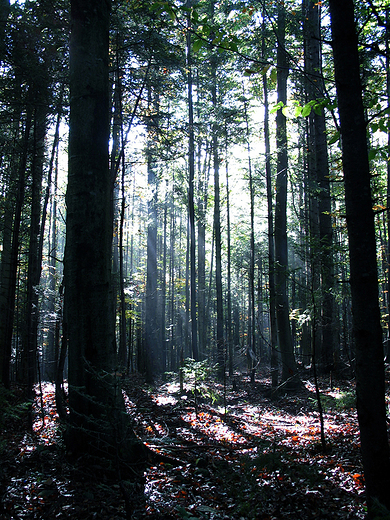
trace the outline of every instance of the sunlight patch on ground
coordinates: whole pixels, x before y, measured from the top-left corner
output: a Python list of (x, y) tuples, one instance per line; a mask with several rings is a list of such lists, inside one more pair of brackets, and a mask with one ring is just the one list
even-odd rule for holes
[(189, 412), (183, 415), (182, 414), (182, 419), (191, 425), (191, 427), (198, 430), (206, 435), (210, 438), (218, 441), (239, 444), (245, 444), (247, 441), (245, 437), (234, 431), (225, 423), (224, 423), (220, 417), (216, 417), (206, 412), (195, 414), (195, 412)]
[[(40, 442), (46, 445), (50, 445), (58, 442), (60, 435), (58, 425), (59, 427), (59, 417), (56, 409), (55, 386), (52, 382), (42, 382), (41, 385), (37, 384), (35, 385), (34, 389), (36, 397), (33, 403), (33, 430)], [(64, 391), (67, 392), (68, 387), (67, 383), (64, 383)]]
[(160, 406), (169, 405), (174, 405), (176, 404), (178, 400), (174, 397), (170, 395), (151, 395), (152, 399), (154, 400), (156, 404)]

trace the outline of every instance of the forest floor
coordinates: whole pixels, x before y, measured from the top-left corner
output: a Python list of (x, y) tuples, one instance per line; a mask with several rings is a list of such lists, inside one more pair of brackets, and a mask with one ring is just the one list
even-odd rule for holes
[(246, 376), (237, 377), (233, 386), (231, 379), (226, 386), (204, 381), (196, 387), (193, 382), (185, 384), (182, 393), (175, 379), (150, 389), (136, 376), (124, 381), (123, 391), (128, 412), (133, 418), (135, 432), (153, 452), (163, 455), (160, 462), (150, 464), (146, 469), (142, 483), (121, 480), (105, 471), (104, 462), (88, 466), (67, 459), (55, 406), (54, 387), (48, 383), (42, 384), (42, 393), (37, 389), (33, 433), (28, 433), (18, 410), (24, 406), (16, 400), (2, 424), (0, 452), (0, 519), (142, 519), (257, 519), (262, 520), (363, 519), (365, 515), (363, 482), (353, 382), (339, 381), (330, 387), (328, 379), (319, 381), (324, 409), (325, 452), (321, 444), (319, 415), (317, 409), (313, 381), (308, 377), (299, 393), (270, 396), (270, 379), (264, 373), (253, 385)]

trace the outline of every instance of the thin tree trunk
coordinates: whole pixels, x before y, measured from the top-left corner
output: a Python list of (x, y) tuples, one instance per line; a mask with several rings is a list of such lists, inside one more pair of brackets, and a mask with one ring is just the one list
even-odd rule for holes
[[(390, 358), (390, 161), (387, 161), (387, 186), (386, 201), (387, 233), (388, 231), (387, 238), (387, 313), (388, 317), (387, 322), (387, 328), (386, 349), (385, 353), (387, 363)], [(387, 104), (388, 111), (390, 108), (390, 8), (386, 8), (386, 82)], [(387, 137), (387, 153), (390, 158), (390, 130)], [(390, 113), (389, 111), (388, 124), (390, 121)]]
[(167, 286), (166, 282), (167, 276), (166, 277), (167, 263), (167, 224), (168, 202), (168, 180), (166, 183), (166, 189), (164, 207), (163, 235), (163, 249), (162, 270), (161, 293), (161, 327), (162, 359), (162, 370), (166, 372), (167, 366), (167, 353), (166, 330), (166, 298)]
[(43, 236), (44, 226), (41, 227), (41, 196), (43, 173), (44, 159), (44, 140), (46, 133), (46, 107), (44, 101), (40, 99), (42, 104), (35, 109), (33, 139), (33, 159), (31, 167), (32, 175), (30, 229), (27, 280), (27, 294), (25, 312), (26, 334), (23, 339), (22, 364), (23, 375), (27, 375), (27, 390), (26, 395), (29, 400), (33, 395), (33, 386), (37, 379), (37, 342), (39, 310), (39, 294), (37, 290), (40, 279), (42, 264), (42, 250), (40, 250), (40, 232)]
[(255, 379), (256, 357), (257, 357), (256, 346), (255, 306), (255, 251), (254, 222), (254, 193), (252, 167), (250, 141), (249, 123), (247, 109), (247, 103), (245, 96), (244, 86), (243, 85), (244, 107), (244, 115), (246, 126), (246, 138), (247, 144), (248, 166), (249, 184), (250, 204), (250, 253), (249, 278), (249, 311), (248, 316), (250, 335), (248, 332), (249, 348), (249, 361), (251, 383), (254, 383)]
[(266, 184), (267, 194), (268, 218), (268, 273), (269, 297), (270, 342), (271, 370), (271, 380), (272, 388), (276, 388), (278, 384), (278, 376), (279, 368), (277, 346), (277, 332), (276, 309), (275, 276), (274, 240), (273, 203), (272, 191), (273, 192), (271, 169), (271, 155), (270, 148), (269, 125), (268, 87), (266, 73), (263, 77), (264, 107), (264, 129), (265, 151)]
[[(223, 331), (223, 299), (222, 283), (221, 232), (220, 203), (220, 190), (219, 167), (218, 134), (218, 126), (215, 120), (212, 126), (213, 154), (214, 186), (214, 219), (215, 241), (216, 282), (217, 325), (216, 336), (218, 371), (218, 377), (222, 379), (225, 372), (225, 355)], [(214, 54), (210, 60), (211, 65), (212, 87), (212, 104), (216, 113), (217, 109), (217, 59)]]
[(229, 376), (232, 376), (234, 372), (234, 349), (232, 327), (232, 323), (233, 315), (232, 317), (231, 286), (231, 234), (230, 211), (230, 202), (229, 179), (228, 143), (227, 129), (226, 128), (225, 155), (226, 188), (226, 198), (227, 220), (227, 312), (226, 326), (228, 350), (228, 360)]
[[(295, 387), (297, 373), (294, 355), (289, 318), (289, 306), (287, 289), (288, 273), (287, 220), (287, 197), (288, 163), (286, 118), (279, 108), (276, 119), (277, 163), (276, 194), (275, 221), (275, 262), (276, 312), (278, 328), (279, 346), (281, 354), (282, 368), (282, 382), (290, 381), (290, 385)], [(285, 46), (285, 9), (284, 5), (278, 5), (278, 37), (277, 60), (278, 65), (277, 78), (278, 102), (287, 103), (287, 88), (288, 64)]]
[[(157, 269), (157, 223), (158, 219), (157, 212), (158, 181), (155, 169), (154, 144), (154, 135), (155, 131), (152, 120), (149, 120), (147, 127), (148, 134), (147, 157), (148, 185), (150, 192), (150, 197), (148, 201), (148, 222), (147, 245), (147, 275), (145, 301), (145, 339), (146, 361), (146, 377), (148, 382), (152, 382), (161, 371), (161, 352), (158, 333), (160, 326), (157, 317), (157, 308), (158, 304), (157, 291), (158, 270)], [(157, 113), (158, 107), (158, 100), (156, 99), (152, 102), (152, 95), (151, 87), (149, 87), (149, 110)]]
[[(207, 345), (207, 332), (209, 317), (206, 311), (206, 274), (205, 270), (206, 252), (206, 217), (208, 201), (208, 189), (210, 173), (210, 163), (211, 157), (208, 140), (206, 143), (205, 155), (202, 169), (199, 164), (198, 203), (198, 292), (198, 316), (199, 346), (200, 356), (204, 357)], [(200, 148), (198, 154), (200, 155)]]
[[(48, 178), (42, 211), (40, 245), (40, 253), (42, 256), (43, 248), (44, 230), (45, 226), (47, 206), (49, 202), (50, 194), (52, 189), (50, 216), (50, 224), (51, 228), (50, 233), (49, 256), (48, 262), (50, 266), (49, 273), (49, 286), (50, 290), (48, 308), (49, 321), (48, 326), (47, 353), (47, 366), (46, 370), (49, 380), (55, 381), (59, 354), (56, 339), (57, 319), (55, 318), (56, 284), (57, 260), (57, 199), (58, 165), (58, 157), (59, 129), (62, 116), (62, 111), (63, 89), (60, 96), (56, 126), (49, 167)], [(54, 181), (52, 181), (53, 169), (54, 171)]]
[[(195, 162), (194, 120), (193, 101), (193, 96), (192, 89), (193, 85), (192, 70), (191, 47), (191, 24), (190, 13), (188, 13), (187, 24), (187, 77), (188, 99), (189, 134), (188, 151), (189, 180), (188, 193), (189, 222), (190, 236), (190, 280), (191, 336), (192, 356), (197, 362), (199, 359), (197, 329), (197, 308), (196, 285), (196, 251), (195, 228), (194, 186)], [(187, 0), (187, 8), (191, 5)]]

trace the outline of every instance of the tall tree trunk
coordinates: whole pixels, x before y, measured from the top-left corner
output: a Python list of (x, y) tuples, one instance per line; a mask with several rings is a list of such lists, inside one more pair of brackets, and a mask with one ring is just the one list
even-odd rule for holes
[[(388, 317), (387, 322), (387, 328), (386, 349), (385, 353), (387, 363), (390, 359), (390, 161), (387, 161), (387, 184), (386, 203), (387, 211), (386, 209), (387, 227), (387, 274), (387, 313)], [(390, 112), (390, 8), (386, 8), (386, 84), (387, 104), (387, 108)], [(387, 137), (387, 153), (390, 158), (390, 130)], [(389, 111), (388, 124), (390, 123), (390, 113)]]
[(0, 0), (0, 63), (2, 62), (5, 52), (6, 44), (4, 36), (5, 36), (5, 31), (6, 25), (10, 10), (10, 0)]
[[(219, 159), (218, 141), (218, 123), (214, 120), (212, 127), (213, 157), (214, 183), (214, 231), (215, 235), (216, 289), (217, 320), (216, 341), (217, 349), (218, 377), (222, 378), (225, 372), (225, 355), (223, 331), (223, 306), (222, 275), (222, 261), (221, 254), (222, 250), (221, 237), (220, 197)], [(218, 106), (217, 99), (217, 58), (214, 53), (210, 60), (211, 67), (212, 87), (212, 103), (214, 110), (214, 118), (217, 118), (216, 114)]]
[(175, 340), (176, 335), (175, 332), (175, 320), (176, 316), (175, 311), (175, 300), (176, 296), (175, 287), (175, 233), (176, 229), (175, 222), (175, 201), (174, 197), (175, 177), (173, 172), (171, 200), (170, 207), (170, 260), (169, 269), (170, 291), (170, 321), (169, 319), (170, 327), (170, 370), (175, 370), (177, 366), (174, 354), (175, 348), (178, 347)]
[(230, 211), (230, 200), (229, 177), (228, 145), (228, 140), (227, 129), (226, 127), (225, 144), (225, 161), (226, 183), (226, 199), (227, 221), (226, 223), (227, 227), (227, 307), (226, 311), (227, 315), (226, 320), (226, 327), (228, 351), (228, 360), (229, 376), (232, 376), (234, 372), (234, 347), (233, 340), (232, 319), (233, 321), (232, 310), (231, 285), (231, 234)]
[(28, 399), (31, 399), (33, 395), (33, 386), (37, 379), (37, 343), (39, 308), (39, 294), (37, 290), (40, 279), (42, 263), (42, 252), (39, 247), (40, 243), (40, 233), (44, 233), (41, 227), (41, 195), (43, 174), (44, 158), (44, 140), (46, 133), (46, 106), (43, 99), (40, 97), (41, 104), (35, 109), (34, 120), (33, 143), (33, 158), (31, 167), (32, 173), (30, 227), (27, 279), (27, 294), (25, 312), (26, 333), (23, 339), (22, 364), (23, 375), (27, 375), (27, 390), (26, 394)]
[[(157, 312), (158, 303), (157, 290), (158, 273), (157, 268), (157, 219), (158, 221), (157, 209), (158, 181), (156, 172), (154, 143), (155, 133), (154, 122), (150, 119), (147, 126), (148, 135), (147, 156), (148, 185), (150, 193), (148, 204), (148, 221), (147, 244), (147, 275), (145, 301), (145, 339), (146, 361), (146, 377), (148, 382), (152, 382), (161, 371), (161, 352), (159, 340), (159, 332), (160, 324), (158, 323)], [(158, 101), (156, 97), (152, 102), (153, 94), (149, 86), (149, 110), (157, 114), (158, 106)]]
[(249, 325), (248, 329), (249, 351), (248, 362), (249, 362), (251, 382), (254, 383), (255, 379), (255, 372), (257, 352), (256, 351), (256, 331), (255, 308), (255, 246), (254, 223), (254, 192), (252, 168), (250, 138), (249, 125), (247, 109), (247, 103), (245, 96), (244, 86), (243, 85), (244, 107), (244, 115), (246, 127), (246, 133), (248, 164), (249, 185), (250, 205), (250, 248), (249, 283), (249, 308), (248, 319)]
[[(280, 108), (276, 117), (277, 166), (276, 189), (275, 224), (275, 297), (279, 344), (282, 366), (282, 378), (284, 382), (290, 379), (290, 385), (295, 387), (297, 374), (289, 319), (289, 306), (287, 289), (288, 271), (287, 212), (288, 158), (286, 123), (286, 119)], [(285, 5), (278, 4), (278, 37), (277, 60), (278, 67), (277, 80), (278, 102), (287, 103), (287, 90), (288, 62), (285, 47)]]
[(166, 189), (164, 205), (163, 235), (163, 248), (162, 253), (163, 257), (162, 262), (161, 300), (161, 326), (160, 324), (161, 332), (162, 354), (162, 367), (163, 373), (167, 368), (167, 353), (166, 330), (166, 304), (167, 282), (166, 284), (167, 276), (167, 228), (168, 206), (168, 180), (166, 183)]
[[(21, 218), (24, 201), (26, 172), (31, 127), (32, 121), (31, 90), (30, 86), (27, 103), (26, 116), (22, 146), (22, 151), (18, 167), (18, 178), (16, 186), (15, 203), (13, 218), (12, 235), (9, 251), (5, 250), (2, 256), (0, 299), (0, 327), (1, 375), (3, 384), (8, 388), (10, 384), (10, 367), (12, 348), (12, 339), (14, 322), (15, 300), (17, 280), (19, 245)], [(11, 228), (12, 213), (10, 213), (9, 225), (7, 227)]]
[[(201, 358), (205, 355), (207, 343), (207, 326), (209, 318), (206, 312), (206, 219), (208, 200), (208, 191), (210, 172), (210, 161), (211, 157), (209, 143), (207, 140), (206, 145), (203, 167), (199, 164), (198, 171), (198, 201), (197, 205), (198, 219), (197, 226), (198, 224), (198, 320), (199, 342), (199, 351)], [(199, 143), (198, 155), (201, 156), (201, 143)]]
[(110, 112), (109, 79), (109, 33), (110, 3), (105, 0), (71, 0), (69, 151), (69, 172), (66, 198), (67, 208), (65, 262), (65, 302), (69, 344), (69, 398), (70, 418), (66, 438), (69, 449), (76, 454), (88, 453), (97, 456), (121, 453), (122, 460), (131, 461), (142, 457), (142, 451), (138, 445), (134, 448), (134, 437), (130, 435), (120, 388), (113, 372), (115, 365), (114, 316), (112, 310), (111, 274), (112, 242), (112, 195), (108, 153)]
[(362, 97), (358, 48), (358, 41), (354, 19), (354, 5), (352, 0), (329, 0), (331, 18), (334, 64), (341, 132), (347, 226), (348, 230), (350, 261), (350, 281), (352, 301), (353, 325), (356, 353), (356, 381), (357, 407), (368, 509), (370, 514), (375, 517), (375, 499), (390, 509), (390, 467), (385, 404), (385, 381), (383, 355), (382, 334), (378, 296), (378, 284), (374, 217), (372, 206), (366, 127)]
[[(48, 326), (46, 368), (45, 375), (53, 382), (56, 377), (58, 358), (59, 353), (57, 347), (58, 343), (56, 340), (57, 319), (55, 306), (56, 300), (56, 284), (57, 262), (57, 199), (58, 167), (58, 157), (59, 129), (62, 115), (63, 88), (60, 97), (59, 104), (57, 108), (58, 112), (54, 137), (50, 159), (48, 178), (42, 210), (40, 241), (40, 254), (42, 255), (47, 208), (50, 199), (50, 231), (49, 254), (48, 263), (50, 267), (48, 275), (49, 281), (48, 316), (49, 321)], [(54, 172), (54, 181), (53, 178), (53, 170)]]
[[(333, 367), (335, 346), (333, 317), (335, 304), (332, 290), (334, 273), (332, 249), (333, 238), (328, 158), (325, 115), (323, 111), (312, 111), (309, 120), (309, 125), (311, 132), (311, 142), (309, 148), (312, 156), (313, 182), (312, 191), (318, 220), (311, 245), (314, 251), (312, 255), (319, 279), (320, 298), (317, 304), (319, 308), (318, 327), (316, 332), (319, 342), (318, 360), (322, 369), (328, 371)], [(320, 5), (306, 0), (305, 10), (306, 30), (305, 60), (308, 83), (306, 90), (310, 96), (310, 100), (324, 97), (324, 82), (321, 69), (321, 29)]]
[[(188, 196), (188, 201), (190, 240), (190, 288), (191, 328), (191, 344), (192, 355), (196, 362), (199, 358), (197, 331), (197, 308), (196, 285), (196, 251), (195, 228), (194, 186), (195, 162), (194, 120), (193, 101), (193, 96), (192, 89), (193, 85), (192, 70), (191, 47), (191, 24), (190, 13), (188, 13), (187, 24), (187, 32), (186, 36), (187, 40), (187, 74), (189, 131), (188, 154), (189, 177)], [(191, 5), (187, 0), (187, 8)]]
[(278, 376), (279, 368), (277, 346), (277, 332), (276, 309), (275, 276), (274, 230), (273, 213), (273, 200), (272, 193), (273, 191), (271, 169), (271, 153), (270, 148), (269, 125), (268, 87), (267, 77), (264, 73), (263, 78), (264, 106), (264, 129), (265, 151), (266, 184), (267, 194), (268, 220), (268, 273), (269, 295), (270, 344), (271, 370), (271, 380), (272, 388), (276, 388), (278, 384)]

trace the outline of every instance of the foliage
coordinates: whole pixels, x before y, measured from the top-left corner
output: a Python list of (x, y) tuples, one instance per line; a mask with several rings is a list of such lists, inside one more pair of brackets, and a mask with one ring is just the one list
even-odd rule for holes
[(20, 397), (16, 395), (14, 391), (9, 390), (5, 389), (1, 384), (0, 387), (0, 408), (1, 412), (0, 419), (0, 432), (6, 427), (7, 422), (18, 422), (22, 420), (25, 416), (27, 411), (31, 408), (31, 402), (25, 401), (20, 402)]
[[(321, 401), (323, 409), (328, 412), (335, 411), (356, 410), (356, 393), (353, 391), (343, 391), (339, 392), (334, 396), (328, 393), (321, 393)], [(314, 407), (317, 407), (317, 399), (313, 398), (310, 398), (312, 402)]]
[(215, 367), (210, 365), (209, 360), (196, 361), (191, 358), (186, 358), (181, 369), (184, 382), (190, 385), (190, 391), (194, 398), (211, 399), (212, 403), (215, 403), (220, 397), (214, 392), (212, 384), (213, 376), (215, 373)]

